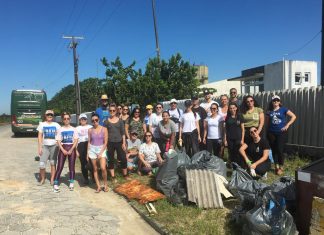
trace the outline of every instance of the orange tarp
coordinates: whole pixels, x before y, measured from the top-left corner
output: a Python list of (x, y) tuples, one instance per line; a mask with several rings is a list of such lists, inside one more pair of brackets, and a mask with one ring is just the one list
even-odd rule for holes
[(125, 196), (129, 199), (138, 199), (141, 204), (143, 204), (165, 198), (165, 195), (162, 194), (156, 191), (149, 187), (142, 184), (137, 180), (132, 180), (132, 181), (122, 184), (116, 187), (114, 190), (118, 193)]

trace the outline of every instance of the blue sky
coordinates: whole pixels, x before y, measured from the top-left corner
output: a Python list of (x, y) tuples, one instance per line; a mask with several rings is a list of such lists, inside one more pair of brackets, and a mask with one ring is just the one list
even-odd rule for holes
[[(0, 28), (1, 32), (0, 43), (0, 113), (10, 113), (10, 94), (12, 89), (26, 88), (39, 89), (44, 88), (50, 98), (63, 87), (73, 82), (73, 70), (72, 51), (68, 49), (69, 40), (62, 39), (62, 35), (85, 36), (78, 46), (79, 60), (79, 76), (80, 80), (90, 77), (104, 77), (104, 69), (99, 60), (104, 56), (111, 60), (119, 56), (125, 65), (135, 60), (139, 62), (137, 67), (144, 67), (148, 57), (155, 55), (155, 42), (151, 6), (151, 0), (58, 0), (54, 1), (44, 0), (0, 0)], [(167, 59), (176, 52), (180, 52), (184, 59), (196, 64), (206, 64), (209, 68), (209, 82), (241, 75), (240, 70), (281, 60), (284, 54), (292, 52), (301, 47), (321, 30), (321, 0), (202, 0), (198, 1), (182, 0), (156, 0), (158, 31), (162, 58)], [(320, 70), (320, 35), (307, 46), (297, 53), (286, 56), (286, 59), (307, 60), (317, 61)]]

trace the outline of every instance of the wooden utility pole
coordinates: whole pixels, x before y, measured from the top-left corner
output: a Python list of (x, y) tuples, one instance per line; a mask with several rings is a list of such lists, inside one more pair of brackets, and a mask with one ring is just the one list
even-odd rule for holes
[(160, 49), (159, 44), (158, 33), (156, 20), (155, 7), (155, 0), (152, 0), (152, 9), (153, 15), (154, 27), (155, 35), (156, 47), (157, 57), (160, 62)]
[(84, 37), (68, 36), (63, 36), (64, 39), (71, 39), (70, 48), (74, 49), (73, 50), (73, 54), (74, 70), (75, 91), (76, 99), (76, 123), (78, 123), (79, 116), (81, 112), (81, 106), (80, 89), (78, 75), (78, 61), (79, 63), (78, 57), (76, 52), (76, 48), (78, 44), (76, 41), (76, 40), (80, 40), (85, 38)]

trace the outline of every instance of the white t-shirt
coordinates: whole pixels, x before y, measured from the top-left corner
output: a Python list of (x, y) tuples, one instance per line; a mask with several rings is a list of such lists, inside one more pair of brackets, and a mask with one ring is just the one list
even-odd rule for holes
[(196, 121), (199, 121), (200, 119), (200, 117), (198, 113), (196, 113), (196, 115), (192, 112), (187, 112), (189, 113), (184, 113), (180, 118), (179, 122), (184, 124), (183, 125), (182, 132), (185, 133), (190, 133), (197, 128), (196, 125)]
[(54, 122), (49, 123), (45, 121), (46, 122), (40, 122), (38, 128), (37, 126), (37, 131), (43, 134), (43, 145), (51, 146), (56, 144), (55, 135), (56, 137), (57, 132), (61, 127), (58, 123)]
[(207, 116), (211, 116), (211, 112), (210, 108), (211, 104), (216, 103), (218, 103), (213, 100), (210, 100), (212, 101), (208, 103), (206, 102), (201, 103), (200, 106), (204, 108), (207, 113)]
[(139, 151), (140, 154), (144, 154), (144, 160), (150, 163), (158, 160), (156, 154), (161, 152), (157, 143), (153, 142), (149, 145), (145, 143), (141, 144)]
[(88, 129), (92, 128), (92, 125), (88, 125), (88, 124), (83, 126), (81, 125), (80, 125), (76, 127), (78, 134), (79, 137), (78, 142), (81, 143), (79, 142), (84, 142), (88, 141)]
[(206, 118), (205, 122), (207, 122), (207, 138), (210, 139), (221, 139), (222, 137), (221, 130), (221, 126), (224, 120), (224, 118), (220, 115), (215, 116), (217, 117), (212, 118), (211, 116)]
[(78, 133), (76, 129), (77, 128), (71, 127), (73, 126), (68, 127), (62, 126), (58, 131), (57, 133), (56, 140), (61, 141), (61, 142), (64, 146), (65, 144), (69, 145), (72, 145), (74, 141), (74, 140), (79, 138)]
[(156, 138), (160, 138), (158, 127), (159, 122), (162, 120), (162, 113), (159, 115), (158, 115), (155, 113), (154, 112), (151, 116), (150, 121), (149, 119), (149, 124), (152, 128), (152, 132), (154, 137)]
[(227, 112), (222, 112), (222, 108), (219, 108), (218, 113), (218, 114), (222, 116), (225, 121), (227, 114)]
[[(183, 110), (178, 108), (174, 108), (176, 109), (171, 110), (173, 109), (169, 109), (168, 111), (170, 115), (170, 119), (174, 121), (176, 125), (176, 132), (179, 132), (179, 123), (175, 122), (176, 119), (180, 120), (180, 118), (183, 114)], [(180, 112), (180, 116), (179, 114)]]

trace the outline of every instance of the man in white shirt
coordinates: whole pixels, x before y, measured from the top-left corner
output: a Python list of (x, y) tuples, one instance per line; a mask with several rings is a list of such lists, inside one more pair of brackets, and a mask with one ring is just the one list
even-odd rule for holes
[(179, 121), (181, 117), (183, 114), (183, 110), (178, 108), (177, 106), (177, 102), (178, 103), (176, 99), (171, 99), (170, 104), (170, 109), (168, 110), (170, 117), (170, 118), (176, 125), (176, 137), (175, 142), (178, 143), (179, 137), (179, 127), (180, 123)]
[(204, 108), (207, 113), (207, 116), (211, 116), (211, 112), (210, 107), (212, 103), (216, 103), (216, 102), (212, 100), (212, 94), (209, 90), (205, 90), (204, 93), (204, 98), (205, 98), (204, 102), (203, 102), (199, 105)]
[(162, 119), (163, 106), (161, 103), (157, 103), (155, 107), (156, 112), (152, 114), (151, 113), (151, 117), (149, 121), (149, 129), (153, 135), (154, 139), (154, 143), (155, 142), (159, 145), (160, 149), (161, 149), (162, 144), (159, 133), (158, 126), (159, 123)]

